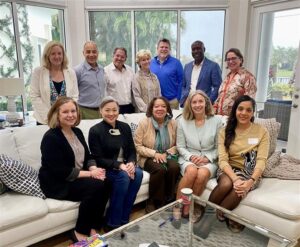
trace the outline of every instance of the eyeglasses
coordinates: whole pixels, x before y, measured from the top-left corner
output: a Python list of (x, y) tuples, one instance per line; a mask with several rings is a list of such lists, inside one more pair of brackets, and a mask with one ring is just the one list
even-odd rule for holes
[(227, 62), (234, 61), (238, 59), (238, 57), (232, 57), (230, 58), (226, 58), (225, 61)]

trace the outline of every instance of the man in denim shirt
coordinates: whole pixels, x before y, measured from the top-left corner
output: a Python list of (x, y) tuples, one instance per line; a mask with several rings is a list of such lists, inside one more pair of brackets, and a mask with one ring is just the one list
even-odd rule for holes
[(83, 54), (85, 58), (85, 61), (74, 68), (77, 77), (79, 93), (79, 97), (78, 102), (82, 119), (95, 119), (100, 118), (99, 110), (99, 106), (101, 102), (105, 95), (106, 85), (104, 71), (103, 67), (97, 63), (98, 57), (98, 49), (96, 43), (92, 41), (87, 41), (84, 45)]

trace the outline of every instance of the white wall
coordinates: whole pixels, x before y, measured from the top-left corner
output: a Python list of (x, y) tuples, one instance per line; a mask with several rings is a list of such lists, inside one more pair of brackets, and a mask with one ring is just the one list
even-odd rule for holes
[(300, 159), (300, 134), (299, 129), (300, 109), (300, 40), (299, 42), (298, 59), (296, 69), (295, 86), (295, 90), (292, 103), (293, 105), (291, 112), (290, 126), (288, 139), (287, 152), (289, 154), (296, 158)]
[(87, 25), (85, 15), (85, 11), (84, 0), (66, 0), (67, 5), (66, 16), (66, 29), (65, 27), (66, 33), (67, 47), (68, 57), (72, 66), (79, 64), (83, 59), (82, 51), (84, 43), (88, 40)]

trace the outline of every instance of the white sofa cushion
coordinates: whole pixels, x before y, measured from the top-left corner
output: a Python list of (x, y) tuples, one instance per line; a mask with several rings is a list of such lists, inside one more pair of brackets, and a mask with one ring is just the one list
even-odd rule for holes
[(36, 197), (21, 194), (14, 192), (10, 192), (4, 194), (0, 196), (1, 203), (0, 204), (0, 229), (1, 231), (5, 229), (19, 225), (24, 223), (29, 222), (42, 217), (48, 214), (48, 208), (46, 203), (43, 199)]
[(146, 116), (146, 114), (144, 113), (135, 113), (131, 114), (125, 114), (123, 115), (124, 117), (125, 122), (130, 125), (132, 123), (136, 124), (138, 125), (141, 119), (145, 118)]
[(13, 133), (12, 131), (8, 129), (5, 129), (0, 131), (0, 147), (1, 153), (5, 154), (17, 160), (20, 160), (20, 156), (16, 148), (16, 144), (14, 138)]
[(59, 200), (48, 198), (45, 201), (48, 207), (50, 213), (60, 212), (69, 210), (78, 208), (80, 204), (80, 202), (75, 202), (64, 200)]
[[(232, 211), (234, 213), (244, 218), (245, 218), (254, 223), (280, 235), (292, 240), (297, 240), (300, 236), (300, 220), (291, 220), (284, 218), (276, 216), (270, 212), (259, 210), (255, 208), (248, 206), (244, 205), (240, 205)], [(270, 246), (281, 246), (276, 244), (277, 245), (267, 245)]]
[[(274, 178), (263, 178), (258, 188), (248, 194), (241, 202), (242, 205), (246, 205), (260, 210), (265, 211), (278, 216), (284, 218), (292, 220), (300, 220), (300, 180), (282, 180)], [(211, 191), (212, 191), (217, 184), (217, 182), (215, 178), (209, 180), (206, 186), (206, 190), (204, 192), (200, 197), (207, 200)]]
[(15, 128), (14, 131), (14, 135), (16, 143), (17, 148), (19, 152), (20, 158), (23, 161), (28, 164), (36, 170), (40, 170), (39, 169), (41, 165), (41, 155), (40, 146), (42, 138), (44, 134), (49, 128), (49, 127), (45, 125), (41, 125), (39, 126), (32, 126), (21, 128)]
[(143, 177), (142, 184), (149, 184), (150, 176), (150, 174), (148, 172), (144, 171), (143, 172)]
[(292, 220), (300, 220), (300, 180), (282, 180), (274, 178), (264, 178), (261, 183), (257, 189), (249, 193), (245, 199), (241, 203), (245, 205), (265, 211), (269, 212), (280, 217)]
[(83, 134), (85, 138), (86, 142), (88, 142), (88, 136), (90, 128), (97, 124), (98, 123), (102, 121), (102, 119), (93, 119), (89, 120), (81, 120), (80, 124), (76, 127), (80, 128), (83, 133)]

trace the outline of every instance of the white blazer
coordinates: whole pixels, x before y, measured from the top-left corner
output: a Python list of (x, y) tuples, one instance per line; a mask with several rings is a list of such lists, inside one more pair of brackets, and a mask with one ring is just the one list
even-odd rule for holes
[[(41, 66), (34, 69), (31, 79), (30, 91), (30, 95), (32, 104), (34, 111), (33, 115), (38, 122), (43, 124), (47, 124), (47, 114), (51, 107), (50, 101), (49, 70), (46, 68)], [(78, 94), (79, 96), (77, 78), (75, 73), (73, 69), (68, 68), (63, 70), (64, 78), (66, 85), (66, 96), (73, 98), (76, 102), (78, 99)]]

